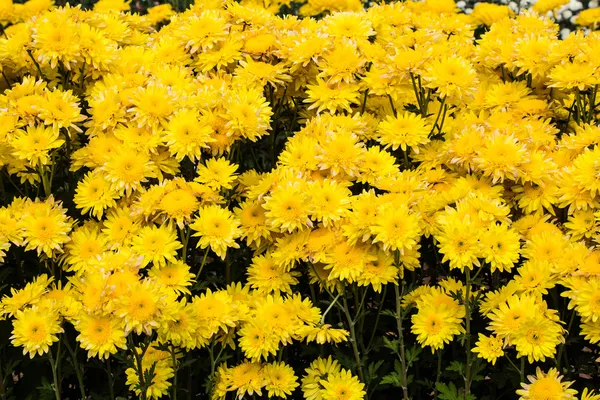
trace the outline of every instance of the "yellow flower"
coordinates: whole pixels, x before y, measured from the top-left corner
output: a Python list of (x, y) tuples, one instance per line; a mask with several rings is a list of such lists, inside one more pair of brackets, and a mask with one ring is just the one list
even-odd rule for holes
[(217, 159), (211, 159), (207, 160), (205, 166), (198, 166), (198, 175), (195, 179), (196, 182), (202, 183), (216, 190), (227, 189), (233, 189), (232, 183), (236, 180), (236, 175), (235, 173), (238, 168), (238, 165), (230, 163), (226, 158), (219, 158)]
[(282, 397), (284, 398), (291, 395), (295, 388), (299, 385), (293, 369), (290, 366), (283, 362), (274, 362), (263, 366), (263, 373), (266, 377), (265, 389), (267, 390), (269, 398), (273, 396)]
[(177, 260), (165, 265), (154, 264), (153, 268), (148, 271), (148, 275), (154, 278), (163, 285), (177, 293), (190, 294), (188, 287), (195, 283), (194, 274), (190, 273), (190, 267), (182, 261)]
[(420, 234), (420, 215), (416, 212), (412, 211), (404, 204), (397, 204), (389, 203), (377, 210), (377, 215), (373, 221), (370, 230), (372, 235), (374, 236), (373, 243), (381, 243), (384, 251), (390, 250), (397, 251), (402, 254), (416, 247)]
[(441, 348), (446, 344), (450, 342), (454, 336), (463, 333), (464, 329), (461, 324), (462, 320), (456, 316), (455, 312), (445, 306), (435, 307), (431, 305), (423, 304), (419, 307), (418, 313), (411, 317), (412, 325), (411, 330), (417, 337), (417, 341), (423, 346), (431, 346), (432, 353)]
[(364, 384), (359, 381), (357, 377), (353, 376), (350, 371), (343, 369), (338, 373), (328, 375), (326, 379), (322, 383), (323, 387), (322, 396), (323, 400), (336, 400), (342, 398), (348, 400), (362, 400), (366, 394), (364, 390)]
[(287, 293), (292, 293), (291, 286), (297, 284), (299, 279), (295, 278), (301, 274), (295, 271), (288, 271), (281, 265), (276, 264), (270, 254), (253, 257), (251, 266), (247, 269), (248, 280), (248, 284), (254, 289), (261, 293), (267, 294), (272, 293), (279, 294), (280, 292)]
[(429, 136), (433, 129), (426, 120), (419, 115), (407, 112), (394, 116), (388, 116), (386, 120), (382, 121), (379, 125), (378, 130), (379, 136), (377, 140), (387, 148), (394, 150), (401, 148), (405, 153), (410, 147), (415, 153), (419, 153), (419, 146), (426, 144), (430, 141)]
[(79, 334), (76, 339), (81, 343), (81, 347), (88, 351), (88, 358), (97, 356), (101, 359), (107, 359), (110, 355), (118, 352), (118, 349), (126, 349), (126, 336), (123, 327), (123, 323), (120, 319), (116, 319), (110, 315), (95, 315), (83, 313), (75, 322), (75, 327)]
[(116, 206), (116, 201), (119, 197), (118, 193), (98, 170), (87, 173), (83, 180), (79, 181), (74, 198), (74, 202), (78, 208), (82, 209), (82, 213), (90, 212), (95, 218), (102, 218), (104, 210)]
[(319, 78), (315, 85), (307, 85), (306, 93), (309, 97), (303, 101), (307, 103), (312, 103), (309, 107), (309, 111), (316, 108), (318, 114), (326, 110), (333, 114), (338, 110), (344, 110), (348, 112), (352, 112), (351, 105), (359, 103), (359, 99), (360, 93), (357, 85), (345, 83), (340, 83), (334, 84)]
[(559, 324), (549, 319), (542, 315), (538, 314), (524, 320), (519, 330), (513, 332), (512, 341), (515, 345), (518, 353), (518, 357), (527, 356), (529, 363), (536, 361), (545, 361), (546, 357), (553, 357), (556, 353), (556, 348), (560, 343), (564, 343), (563, 330)]
[(239, 248), (239, 244), (235, 241), (242, 233), (239, 227), (239, 222), (229, 210), (216, 206), (206, 206), (200, 209), (198, 217), (189, 227), (196, 232), (193, 236), (200, 237), (197, 247), (204, 248), (210, 247), (220, 258), (224, 259), (228, 248)]
[(551, 368), (546, 374), (540, 368), (536, 366), (536, 375), (532, 375), (528, 376), (529, 383), (522, 382), (521, 385), (522, 388), (516, 391), (516, 394), (520, 396), (518, 400), (541, 400), (550, 398), (559, 399), (575, 399), (574, 395), (578, 392), (570, 387), (573, 382), (562, 382), (562, 378), (563, 378), (555, 368)]
[(177, 236), (174, 228), (169, 225), (158, 226), (153, 225), (142, 227), (132, 239), (132, 250), (143, 258), (141, 266), (145, 266), (152, 262), (154, 266), (160, 266), (164, 265), (168, 262), (175, 262), (178, 249), (182, 248), (182, 244), (177, 240)]
[(482, 334), (479, 334), (479, 339), (472, 351), (477, 354), (478, 357), (484, 359), (489, 362), (493, 365), (495, 365), (496, 360), (504, 355), (504, 341), (500, 337), (494, 336), (490, 336), (488, 337)]
[(28, 162), (35, 168), (40, 166), (49, 164), (51, 160), (50, 153), (53, 149), (59, 148), (64, 143), (64, 139), (59, 139), (59, 130), (54, 128), (39, 125), (27, 127), (25, 130), (17, 130), (14, 138), (11, 143), (15, 150), (13, 154), (17, 157)]
[(348, 340), (349, 332), (344, 329), (334, 329), (328, 324), (324, 324), (319, 326), (303, 326), (296, 331), (297, 335), (302, 338), (305, 338), (307, 343), (312, 342), (316, 342), (317, 344), (334, 343), (339, 343)]
[(60, 323), (57, 312), (50, 310), (41, 310), (34, 306), (23, 311), (20, 310), (16, 312), (13, 327), (12, 334), (10, 338), (13, 346), (23, 346), (23, 355), (28, 354), (32, 359), (36, 354), (42, 355), (48, 352), (53, 343), (59, 340), (57, 335), (63, 332)]

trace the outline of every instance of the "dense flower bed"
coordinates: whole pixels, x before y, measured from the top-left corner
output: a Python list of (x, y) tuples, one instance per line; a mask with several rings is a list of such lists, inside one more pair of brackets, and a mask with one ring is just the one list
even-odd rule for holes
[(600, 75), (600, 16), (594, 8), (583, 12), (574, 21), (586, 29), (559, 39), (559, 27), (551, 16), (565, 1), (541, 0), (526, 12), (501, 5), (479, 4), (467, 15), (450, 0), (380, 4), (364, 9), (361, 0), (310, 0), (299, 8), (300, 17), (280, 14), (290, 3), (200, 1), (182, 13), (162, 4), (141, 15), (128, 12), (130, 5), (116, 0), (102, 0), (90, 10), (35, 0), (22, 4), (1, 1), (0, 69), (4, 86), (0, 98), (0, 273), (3, 295), (0, 305), (0, 396), (4, 398), (206, 398), (219, 399), (288, 397), (315, 400), (402, 399), (598, 399), (600, 348), (600, 134), (598, 111)]

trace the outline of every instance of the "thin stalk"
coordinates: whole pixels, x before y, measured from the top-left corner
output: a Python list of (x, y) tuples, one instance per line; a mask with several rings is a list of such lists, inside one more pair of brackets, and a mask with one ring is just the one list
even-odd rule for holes
[(107, 370), (106, 370), (108, 378), (108, 384), (109, 394), (110, 400), (115, 400), (114, 387), (114, 378), (112, 374), (110, 357), (108, 357), (106, 361), (107, 363)]
[(205, 265), (207, 258), (209, 250), (209, 247), (207, 247), (200, 267), (196, 276), (196, 281), (198, 281), (201, 273)]
[(387, 291), (387, 285), (383, 287), (383, 289), (382, 294), (380, 302), (377, 313), (375, 322), (366, 350), (367, 354), (369, 352), (376, 333), (384, 303)]
[(419, 89), (418, 90), (417, 85), (413, 74), (411, 73), (410, 72), (410, 76), (413, 88), (416, 98), (418, 104), (419, 112), (422, 114), (423, 109), (421, 97)]
[[(556, 362), (557, 370), (560, 371), (561, 363), (561, 357), (565, 347), (565, 343), (561, 343), (559, 347), (558, 354), (556, 358)], [(576, 313), (573, 311), (570, 318), (567, 329), (567, 336), (570, 333), (572, 326), (574, 322), (575, 316)], [(566, 340), (568, 338), (565, 338), (565, 342)]]
[(402, 283), (402, 293), (397, 285), (394, 285), (395, 292), (396, 310), (395, 317), (396, 321), (399, 340), (400, 359), (402, 371), (401, 372), (401, 382), (403, 394), (403, 399), (408, 400), (409, 398), (408, 394), (407, 379), (407, 371), (405, 349), (403, 330), (403, 319), (401, 305), (401, 298), (403, 294), (404, 290), (404, 283)]
[(364, 93), (363, 98), (360, 114), (363, 115), (366, 109), (367, 100), (369, 92), (369, 89), (367, 88)]
[[(521, 370), (511, 359), (508, 355), (504, 355), (506, 356), (506, 358), (513, 367), (519, 374), (522, 377), (523, 375), (522, 371)], [(521, 381), (523, 381), (523, 380), (521, 377)]]
[(347, 320), (349, 326), (350, 332), (350, 340), (352, 347), (354, 355), (355, 360), (357, 364), (357, 370), (359, 378), (361, 382), (366, 383), (364, 377), (362, 362), (358, 346), (357, 338), (355, 329), (354, 325), (355, 323), (351, 316), (345, 294), (342, 298), (343, 304), (343, 310)]
[(178, 384), (177, 380), (178, 370), (176, 356), (175, 350), (175, 346), (171, 345), (170, 348), (171, 357), (174, 371), (173, 384), (172, 383), (171, 398), (173, 400), (177, 400), (177, 384)]
[(470, 332), (471, 334), (470, 323), (470, 290), (471, 284), (470, 269), (466, 267), (466, 277), (465, 300), (466, 322), (466, 354), (465, 377), (465, 399), (469, 399), (468, 398), (470, 394), (471, 374), (471, 339)]
[(52, 350), (50, 349), (49, 348), (48, 354), (49, 360), (51, 365), (53, 378), (53, 383), (54, 381), (53, 387), (55, 395), (56, 400), (61, 400), (60, 390), (57, 372), (57, 364), (54, 359), (52, 354)]
[(392, 98), (391, 95), (388, 94), (387, 96), (389, 100), (394, 116), (395, 117), (397, 117), (397, 111), (396, 109)]
[(587, 122), (589, 123), (593, 120), (594, 116), (595, 106), (597, 93), (598, 91), (598, 84), (596, 84), (590, 94), (589, 112), (588, 113), (587, 118)]
[(338, 294), (333, 300), (330, 304), (329, 306), (323, 314), (321, 320), (321, 324), (324, 324), (325, 318), (326, 316), (329, 312), (335, 305), (337, 301), (341, 294), (339, 292)]
[(87, 398), (85, 391), (83, 376), (83, 372), (78, 362), (77, 357), (76, 350), (73, 349), (65, 338), (64, 342), (70, 354), (76, 374), (79, 386), (81, 396), (82, 400)]
[(180, 236), (182, 243), (183, 247), (182, 248), (182, 258), (184, 262), (187, 262), (187, 254), (189, 239), (190, 239), (191, 229), (188, 227), (184, 226), (180, 231)]
[(525, 357), (521, 357), (521, 365), (520, 374), (521, 382), (524, 382), (525, 380)]
[(34, 58), (32, 53), (31, 50), (27, 50), (26, 52), (34, 64), (38, 73), (40, 78), (44, 80), (46, 80), (46, 78), (42, 72), (39, 64), (35, 58)]
[(444, 95), (441, 102), (436, 118), (431, 131), (430, 134), (432, 134), (438, 125), (438, 128), (439, 133), (441, 133), (442, 126), (440, 125), (439, 127), (438, 124), (438, 123), (443, 110), (444, 115), (446, 112), (446, 106), (445, 104), (447, 96), (445, 95)]

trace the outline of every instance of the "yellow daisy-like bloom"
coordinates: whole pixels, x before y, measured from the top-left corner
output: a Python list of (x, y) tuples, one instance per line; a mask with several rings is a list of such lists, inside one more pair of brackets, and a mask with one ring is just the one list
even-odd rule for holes
[(270, 254), (256, 256), (252, 259), (252, 263), (247, 271), (248, 279), (248, 284), (254, 289), (261, 293), (268, 294), (273, 292), (277, 294), (281, 292), (288, 293), (292, 292), (291, 286), (298, 283), (297, 277), (301, 273), (294, 271), (289, 271), (282, 265), (276, 264)]
[(312, 342), (316, 342), (317, 344), (334, 343), (339, 343), (348, 340), (349, 332), (344, 329), (334, 329), (330, 324), (324, 324), (319, 326), (304, 326), (298, 329), (296, 333), (300, 338), (305, 338), (307, 343)]
[(196, 182), (202, 183), (216, 190), (227, 189), (233, 189), (232, 183), (236, 180), (236, 175), (235, 173), (238, 168), (238, 165), (230, 163), (226, 158), (219, 158), (217, 159), (211, 159), (207, 160), (205, 166), (198, 166), (198, 175), (195, 179)]
[(370, 228), (371, 234), (374, 236), (373, 243), (381, 243), (384, 250), (398, 250), (401, 254), (414, 248), (420, 236), (420, 218), (419, 214), (411, 210), (404, 204), (389, 204), (377, 210), (377, 215)]
[(178, 303), (175, 311), (171, 313), (171, 319), (162, 323), (158, 329), (158, 341), (161, 343), (169, 342), (176, 346), (184, 347), (187, 349), (195, 348), (205, 340), (197, 337), (197, 332), (199, 321), (196, 319), (194, 307), (184, 299)]
[(118, 349), (126, 349), (126, 335), (123, 326), (122, 320), (113, 318), (115, 316), (105, 315), (82, 314), (75, 322), (75, 326), (79, 334), (76, 339), (81, 343), (81, 347), (88, 351), (88, 358), (97, 356), (101, 359), (107, 359), (110, 355), (118, 352)]
[(348, 214), (349, 210), (351, 192), (343, 185), (335, 181), (326, 179), (322, 181), (317, 181), (308, 185), (307, 189), (310, 194), (310, 202), (311, 208), (309, 212), (314, 220), (322, 222), (325, 227), (334, 224)]
[(266, 378), (263, 373), (262, 366), (260, 363), (246, 361), (232, 368), (228, 371), (227, 384), (227, 391), (236, 391), (238, 398), (244, 398), (246, 394), (251, 396), (255, 394), (262, 396), (262, 390), (266, 383)]
[(267, 222), (274, 227), (278, 228), (282, 231), (292, 232), (297, 229), (302, 230), (306, 227), (312, 227), (313, 225), (309, 217), (310, 207), (310, 203), (308, 200), (308, 195), (304, 185), (298, 184), (291, 184), (288, 186), (283, 186), (266, 197), (263, 207), (266, 211)]
[(393, 256), (387, 252), (383, 251), (378, 251), (375, 259), (366, 263), (362, 273), (358, 280), (358, 286), (367, 286), (371, 285), (375, 292), (380, 293), (382, 289), (382, 286), (391, 283), (396, 283), (400, 272), (399, 268), (393, 264), (394, 262)]
[(318, 114), (326, 110), (333, 114), (338, 110), (345, 110), (351, 113), (351, 105), (359, 103), (360, 92), (358, 85), (342, 83), (332, 84), (322, 79), (317, 79), (316, 85), (307, 85), (306, 93), (309, 97), (303, 101), (307, 103), (313, 103), (309, 106), (309, 110), (316, 109)]
[(486, 336), (482, 334), (479, 334), (479, 339), (475, 346), (472, 350), (472, 352), (476, 353), (479, 358), (482, 358), (489, 362), (493, 365), (495, 365), (497, 358), (504, 356), (504, 340), (497, 336)]
[(419, 312), (411, 317), (412, 325), (411, 330), (417, 337), (417, 341), (423, 346), (430, 346), (433, 354), (437, 350), (442, 348), (445, 344), (450, 342), (454, 336), (465, 332), (461, 324), (463, 319), (457, 317), (455, 312), (445, 306), (436, 307), (424, 304), (419, 307)]
[(339, 399), (352, 400), (362, 400), (366, 394), (364, 390), (364, 384), (359, 381), (357, 377), (353, 376), (349, 370), (342, 369), (339, 373), (328, 375), (326, 379), (322, 383), (323, 387), (322, 398), (325, 400), (335, 400)]
[(53, 254), (62, 253), (62, 246), (66, 243), (71, 240), (68, 234), (70, 232), (72, 224), (64, 209), (51, 198), (45, 203), (37, 203), (43, 206), (34, 210), (29, 214), (25, 215), (19, 222), (23, 230), (23, 235), (27, 250), (35, 249), (38, 255), (44, 253), (51, 258)]
[(113, 188), (120, 193), (130, 194), (134, 191), (140, 188), (142, 183), (147, 181), (147, 178), (154, 177), (153, 164), (149, 156), (144, 153), (135, 151), (126, 147), (121, 147), (113, 152), (109, 158), (105, 162), (101, 169), (106, 173), (106, 179), (110, 181)]
[(14, 316), (18, 311), (23, 310), (26, 306), (30, 306), (36, 304), (48, 290), (48, 287), (53, 280), (54, 279), (45, 274), (43, 274), (36, 277), (32, 282), (28, 282), (24, 288), (17, 290), (11, 286), (10, 291), (10, 295), (4, 295), (0, 304), (1, 315)]
[(537, 313), (534, 317), (525, 319), (519, 330), (513, 333), (511, 342), (515, 344), (518, 353), (518, 357), (527, 356), (529, 363), (536, 361), (545, 361), (546, 357), (553, 357), (556, 353), (556, 348), (559, 344), (564, 342), (563, 333), (563, 328), (557, 323)]
[(532, 375), (528, 376), (529, 383), (522, 382), (521, 385), (522, 388), (517, 390), (516, 394), (520, 396), (518, 400), (540, 400), (553, 399), (562, 400), (575, 399), (576, 390), (570, 388), (573, 382), (562, 382), (562, 378), (563, 378), (555, 368), (551, 368), (546, 374), (538, 367), (536, 369), (536, 375)]
[(74, 271), (79, 274), (83, 272), (88, 263), (93, 262), (105, 250), (106, 244), (106, 239), (100, 234), (98, 226), (84, 226), (76, 229), (71, 235), (71, 242), (66, 245), (66, 251), (65, 261), (68, 271)]
[(170, 153), (174, 155), (179, 162), (186, 157), (193, 161), (201, 159), (201, 152), (203, 148), (208, 148), (208, 143), (214, 141), (211, 136), (212, 128), (202, 119), (197, 111), (193, 110), (182, 110), (175, 114), (169, 121), (163, 134), (163, 140), (169, 148)]
[(255, 142), (267, 133), (270, 128), (270, 121), (273, 113), (269, 104), (264, 97), (261, 90), (250, 87), (248, 88), (243, 88), (230, 92), (230, 94), (226, 99), (226, 104), (224, 105), (227, 110), (225, 117), (226, 121), (227, 136), (243, 137)]
[(397, 116), (388, 116), (386, 120), (382, 121), (379, 125), (378, 130), (378, 136), (377, 140), (387, 148), (394, 150), (400, 148), (406, 152), (408, 148), (412, 149), (415, 153), (419, 153), (419, 146), (426, 144), (430, 141), (429, 135), (432, 131), (432, 128), (427, 121), (419, 115), (407, 112), (405, 112)]
[(264, 240), (270, 241), (271, 237), (272, 229), (270, 225), (266, 223), (267, 219), (265, 214), (265, 210), (262, 206), (260, 202), (246, 201), (241, 203), (239, 207), (234, 209), (234, 213), (239, 220), (242, 233), (241, 237), (246, 239), (248, 245), (256, 244), (256, 246), (260, 246), (261, 242)]
[(493, 223), (488, 229), (481, 239), (481, 254), (485, 259), (486, 263), (489, 263), (492, 271), (498, 270), (501, 271), (510, 271), (514, 265), (519, 260), (520, 244), (520, 236), (517, 232), (506, 225), (500, 225)]
[(261, 359), (267, 360), (270, 355), (276, 355), (280, 345), (280, 338), (267, 323), (257, 323), (251, 322), (245, 324), (239, 331), (240, 338), (239, 340), (239, 344), (246, 357), (254, 361), (258, 361)]
[(263, 366), (263, 373), (266, 377), (265, 389), (267, 390), (269, 398), (275, 396), (284, 398), (291, 395), (294, 390), (299, 384), (295, 375), (294, 371), (290, 366), (283, 362), (274, 362)]
[(132, 240), (132, 250), (137, 254), (143, 257), (142, 266), (145, 266), (152, 262), (154, 266), (160, 266), (164, 265), (168, 262), (176, 262), (177, 250), (184, 246), (177, 240), (177, 235), (174, 229), (170, 225), (156, 226), (152, 225), (141, 228)]
[(23, 355), (28, 354), (32, 359), (36, 354), (42, 355), (48, 352), (53, 343), (59, 340), (57, 335), (63, 332), (60, 323), (57, 312), (50, 310), (41, 310), (34, 306), (23, 311), (20, 310), (16, 312), (13, 327), (12, 334), (10, 338), (13, 346), (23, 346)]
[(74, 202), (78, 208), (82, 209), (82, 213), (90, 212), (96, 218), (102, 218), (104, 211), (109, 208), (114, 207), (119, 196), (118, 192), (113, 188), (111, 184), (97, 169), (88, 173), (83, 180), (79, 181), (74, 198)]
[(189, 223), (191, 221), (192, 215), (199, 207), (199, 203), (192, 189), (185, 187), (187, 188), (176, 189), (164, 195), (158, 206), (161, 210), (170, 220), (175, 221), (180, 229), (183, 229), (185, 222)]
[(13, 154), (20, 159), (25, 160), (35, 168), (41, 165), (46, 165), (50, 163), (50, 151), (60, 147), (65, 141), (59, 138), (59, 130), (54, 128), (39, 125), (37, 126), (30, 126), (23, 130), (17, 130), (14, 137), (10, 143), (15, 150)]
[(149, 276), (154, 278), (163, 285), (179, 294), (181, 293), (186, 294), (190, 294), (188, 287), (195, 283), (194, 274), (190, 273), (190, 267), (182, 261), (177, 260), (177, 261), (163, 265), (155, 264), (148, 272)]
[(239, 244), (235, 240), (243, 234), (239, 226), (239, 220), (236, 219), (232, 212), (224, 208), (212, 205), (201, 208), (198, 217), (189, 227), (196, 232), (193, 236), (200, 237), (197, 247), (204, 248), (210, 247), (220, 258), (224, 259), (228, 248), (239, 248)]
[(574, 297), (569, 304), (569, 307), (575, 309), (584, 321), (588, 320), (592, 322), (596, 322), (600, 320), (600, 279), (591, 279), (581, 284), (576, 290)]
[(478, 82), (476, 72), (471, 63), (462, 57), (447, 57), (435, 60), (430, 63), (423, 75), (425, 82), (425, 86), (438, 90), (442, 97), (448, 97), (453, 99), (462, 100), (470, 96), (474, 91)]

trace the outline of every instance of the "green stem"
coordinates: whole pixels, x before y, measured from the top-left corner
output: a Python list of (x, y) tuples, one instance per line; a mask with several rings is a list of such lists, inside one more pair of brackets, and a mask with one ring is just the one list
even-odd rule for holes
[(367, 88), (364, 93), (363, 98), (363, 100), (360, 113), (361, 115), (364, 114), (364, 113), (366, 109), (367, 100), (369, 92), (369, 89)]
[(207, 248), (203, 257), (203, 259), (200, 267), (196, 276), (196, 280), (198, 283), (200, 275), (206, 263), (206, 262), (210, 247), (207, 247)]
[(405, 349), (403, 330), (403, 318), (401, 304), (401, 298), (404, 292), (404, 283), (402, 280), (402, 294), (398, 286), (399, 285), (394, 285), (395, 293), (396, 311), (395, 316), (399, 340), (400, 359), (402, 371), (401, 372), (401, 382), (403, 394), (403, 400), (408, 400), (409, 398), (408, 394), (407, 379), (407, 371)]
[[(565, 347), (565, 343), (561, 343), (559, 347), (559, 349), (558, 354), (556, 358), (556, 363), (557, 369), (560, 373), (561, 361), (561, 357)], [(573, 325), (576, 313), (573, 311), (570, 318), (567, 329), (567, 337), (568, 337), (569, 334)], [(565, 342), (566, 340), (567, 338), (565, 338)]]
[(470, 290), (471, 284), (470, 269), (466, 267), (466, 270), (465, 306), (466, 318), (466, 354), (465, 377), (465, 399), (469, 399), (468, 398), (470, 394), (471, 374), (471, 344), (470, 313), (471, 313), (470, 306)]
[(439, 382), (441, 376), (442, 356), (442, 349), (438, 349), (436, 353), (437, 353), (437, 364), (436, 379), (435, 386), (437, 392), (437, 385)]
[(439, 109), (434, 123), (431, 131), (430, 134), (432, 134), (437, 126), (439, 127), (438, 128), (439, 133), (441, 133), (442, 126), (438, 126), (438, 122), (439, 122), (443, 110), (444, 116), (446, 112), (446, 106), (445, 104), (447, 96), (445, 95), (444, 95), (440, 104), (440, 108)]
[(109, 394), (110, 400), (115, 400), (114, 389), (114, 379), (112, 374), (111, 367), (110, 357), (108, 357), (106, 361), (107, 361), (107, 370), (106, 370), (108, 378), (108, 384)]
[(350, 332), (350, 340), (352, 347), (354, 355), (355, 361), (357, 364), (357, 370), (359, 378), (362, 382), (366, 384), (363, 370), (362, 361), (358, 347), (358, 343), (355, 329), (354, 325), (355, 323), (351, 317), (347, 301), (345, 294), (342, 298), (343, 304), (343, 310), (347, 320), (349, 326)]
[(525, 357), (522, 357), (521, 360), (521, 365), (520, 374), (521, 382), (525, 382)]
[(329, 312), (335, 305), (337, 301), (341, 294), (342, 293), (338, 293), (338, 294), (333, 300), (330, 304), (329, 306), (323, 314), (321, 320), (321, 324), (324, 324), (325, 318), (326, 316)]
[(57, 364), (54, 360), (52, 353), (52, 349), (49, 349), (48, 355), (52, 370), (53, 380), (54, 383), (53, 386), (54, 391), (56, 400), (60, 400), (61, 399), (60, 390), (57, 372)]
[(187, 254), (189, 239), (190, 239), (191, 229), (188, 227), (184, 226), (180, 231), (180, 236), (182, 243), (183, 247), (182, 248), (182, 259), (184, 263), (187, 263)]
[(173, 365), (174, 373), (171, 398), (173, 400), (177, 400), (177, 380), (178, 370), (176, 356), (175, 350), (175, 346), (171, 345), (170, 348), (171, 357)]
[[(513, 367), (519, 374), (522, 377), (523, 375), (523, 374), (520, 368), (513, 362), (509, 356), (505, 354), (506, 358)], [(523, 381), (523, 377), (522, 379), (521, 377), (521, 381)]]
[(383, 289), (382, 294), (375, 321), (375, 322), (369, 341), (367, 345), (366, 352), (368, 353), (370, 350), (376, 333), (384, 303), (387, 292), (387, 285), (383, 287)]
[(76, 374), (77, 380), (78, 380), (81, 397), (82, 399), (86, 399), (85, 389), (84, 385), (83, 372), (78, 362), (77, 357), (76, 350), (73, 349), (65, 338), (64, 342), (66, 347), (70, 354)]
[(395, 118), (396, 116), (397, 118), (397, 111), (396, 109), (392, 98), (391, 95), (388, 94), (387, 96), (389, 100), (390, 104), (391, 107)]
[(39, 75), (39, 78), (46, 80), (46, 78), (42, 72), (39, 64), (35, 58), (34, 58), (32, 53), (31, 50), (27, 50), (26, 52), (34, 64)]

